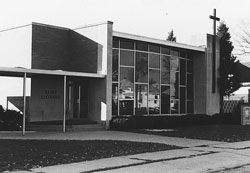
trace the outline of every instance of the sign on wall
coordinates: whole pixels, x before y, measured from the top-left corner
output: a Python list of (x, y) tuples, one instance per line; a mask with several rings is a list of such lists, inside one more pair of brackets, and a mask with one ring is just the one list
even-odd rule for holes
[(42, 99), (48, 99), (53, 100), (60, 99), (60, 95), (58, 94), (57, 90), (53, 89), (47, 89), (45, 90), (44, 90), (40, 97)]
[(241, 105), (241, 125), (250, 125), (250, 105), (248, 104), (245, 104)]

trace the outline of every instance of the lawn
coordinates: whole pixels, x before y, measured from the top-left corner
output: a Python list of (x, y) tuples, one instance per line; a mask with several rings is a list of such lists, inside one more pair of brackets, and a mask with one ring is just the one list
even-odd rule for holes
[(77, 141), (71, 140), (8, 140), (0, 139), (0, 172), (6, 171), (17, 170), (27, 170), (33, 168), (61, 164), (92, 160), (111, 157), (128, 155), (141, 153), (148, 152), (152, 152), (175, 149), (181, 148), (176, 146), (171, 146), (163, 144), (153, 143), (132, 142), (124, 141), (102, 140)]
[(180, 127), (179, 128), (167, 129), (152, 130), (152, 129), (135, 130), (132, 132), (157, 135), (173, 137), (189, 138), (194, 139), (200, 139), (218, 141), (230, 142), (234, 142), (250, 140), (250, 126), (232, 125), (203, 125), (201, 126)]

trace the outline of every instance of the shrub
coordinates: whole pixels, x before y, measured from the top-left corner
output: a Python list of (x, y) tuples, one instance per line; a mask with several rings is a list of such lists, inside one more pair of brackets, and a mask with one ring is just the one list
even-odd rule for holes
[(113, 129), (118, 130), (122, 130), (135, 129), (136, 125), (135, 127), (136, 123), (135, 125), (135, 119), (132, 117), (124, 117), (120, 116), (122, 117), (116, 117), (112, 118), (112, 120), (110, 122), (110, 128)]
[(0, 130), (6, 130), (10, 131), (15, 130), (20, 130), (22, 126), (22, 117), (23, 117), (21, 113), (17, 111), (13, 110), (4, 110), (2, 106), (0, 106)]
[(137, 116), (115, 117), (111, 120), (110, 127), (111, 129), (118, 130), (142, 129), (163, 129), (179, 127), (187, 126), (200, 125), (221, 124), (240, 124), (240, 115), (236, 114), (216, 114), (212, 116), (210, 116), (203, 114), (191, 114), (180, 116), (173, 116), (175, 115), (169, 116)]

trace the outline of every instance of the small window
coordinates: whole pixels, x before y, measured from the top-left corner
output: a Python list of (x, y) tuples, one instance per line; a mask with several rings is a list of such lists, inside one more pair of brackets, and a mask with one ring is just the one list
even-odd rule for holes
[(133, 51), (134, 47), (134, 41), (127, 39), (121, 39), (120, 42), (120, 48), (127, 49), (132, 49)]
[(160, 53), (160, 46), (153, 44), (149, 44), (149, 51), (151, 52)]
[(144, 51), (148, 51), (148, 44), (145, 42), (136, 42), (136, 50)]
[(155, 54), (149, 53), (149, 68), (158, 68), (159, 70), (160, 66), (160, 55), (159, 54)]
[(170, 49), (167, 47), (162, 47), (161, 49), (161, 53), (164, 54), (170, 55)]
[(120, 63), (121, 65), (130, 66), (134, 66), (134, 51), (125, 50), (121, 50), (120, 53)]
[(187, 55), (186, 51), (180, 51), (180, 57), (185, 58), (187, 57)]
[(170, 54), (174, 56), (179, 56), (179, 51), (176, 49), (171, 49)]

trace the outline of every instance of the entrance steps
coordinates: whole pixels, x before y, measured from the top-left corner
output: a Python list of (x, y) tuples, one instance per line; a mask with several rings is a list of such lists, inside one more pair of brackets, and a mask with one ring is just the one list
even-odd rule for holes
[(70, 125), (66, 126), (66, 131), (93, 131), (104, 130), (104, 128), (99, 124), (91, 124), (87, 125)]
[(63, 131), (63, 126), (61, 125), (27, 125), (26, 127), (26, 131), (32, 131), (47, 132), (56, 132)]
[[(66, 120), (66, 131), (93, 131), (104, 130), (104, 126), (103, 128), (100, 124), (97, 124), (97, 122), (87, 120), (83, 120), (79, 119), (81, 120)], [(48, 132), (62, 132), (63, 130), (63, 128), (62, 121), (50, 121), (48, 122), (33, 122), (29, 124), (27, 124), (26, 129), (28, 131)]]
[[(31, 131), (46, 132), (58, 132), (63, 131), (63, 126), (61, 125), (27, 125), (26, 128), (27, 131)], [(104, 128), (99, 124), (90, 124), (88, 125), (66, 125), (66, 131), (93, 131), (104, 130)]]

